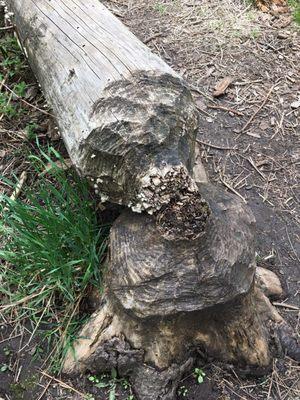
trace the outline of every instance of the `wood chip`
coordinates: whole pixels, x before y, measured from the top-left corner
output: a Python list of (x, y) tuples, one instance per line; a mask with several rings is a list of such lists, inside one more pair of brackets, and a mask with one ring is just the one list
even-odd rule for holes
[(228, 76), (224, 78), (216, 84), (215, 89), (213, 93), (213, 97), (218, 97), (224, 94), (226, 90), (233, 81), (235, 79), (232, 77)]

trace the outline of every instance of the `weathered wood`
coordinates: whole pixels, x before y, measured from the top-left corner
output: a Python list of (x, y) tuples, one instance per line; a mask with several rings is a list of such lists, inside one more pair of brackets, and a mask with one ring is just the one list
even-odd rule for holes
[(106, 277), (106, 293), (99, 308), (80, 334), (81, 339), (75, 344), (75, 356), (71, 351), (65, 361), (64, 370), (68, 373), (80, 373), (87, 370), (97, 373), (116, 368), (120, 374), (130, 377), (136, 395), (139, 400), (173, 400), (182, 374), (189, 369), (199, 354), (239, 365), (245, 372), (265, 373), (269, 368), (275, 347), (280, 352), (280, 341), (289, 354), (299, 356), (299, 348), (287, 325), (254, 281), (255, 265), (255, 228), (253, 215), (239, 199), (207, 183), (200, 183), (199, 188), (201, 195), (207, 199), (211, 208), (210, 222), (200, 239), (179, 241), (166, 240), (163, 234), (158, 233), (155, 218), (126, 211), (118, 219), (111, 230), (109, 267)]
[(146, 210), (151, 214), (169, 202), (175, 192), (185, 194), (196, 191), (196, 187), (190, 175), (194, 160), (194, 148), (198, 114), (190, 93), (183, 80), (161, 59), (155, 55), (97, 0), (66, 0), (54, 2), (49, 0), (7, 0), (13, 12), (18, 34), (32, 68), (57, 119), (60, 131), (72, 160), (80, 173), (88, 177), (103, 200), (127, 205), (136, 211)]

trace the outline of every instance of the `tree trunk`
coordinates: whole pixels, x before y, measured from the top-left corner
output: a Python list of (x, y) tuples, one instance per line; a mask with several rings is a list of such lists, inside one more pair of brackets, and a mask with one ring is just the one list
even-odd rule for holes
[(181, 191), (186, 195), (197, 190), (190, 176), (194, 161), (194, 152), (197, 123), (197, 111), (191, 95), (183, 80), (162, 60), (155, 55), (97, 0), (68, 0), (52, 2), (48, 0), (7, 0), (13, 12), (18, 34), (33, 70), (57, 119), (60, 131), (72, 160), (80, 173), (88, 178), (104, 200), (126, 205), (137, 211), (147, 210), (151, 214), (169, 202), (175, 191)]

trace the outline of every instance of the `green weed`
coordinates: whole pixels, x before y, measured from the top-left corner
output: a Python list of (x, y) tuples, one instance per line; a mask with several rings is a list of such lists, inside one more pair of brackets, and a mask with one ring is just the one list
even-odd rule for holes
[(206, 375), (202, 369), (200, 368), (195, 368), (194, 370), (194, 374), (198, 383), (199, 384), (200, 384), (204, 382), (204, 378)]
[[(21, 103), (15, 101), (16, 99), (14, 94), (9, 92), (0, 92), (0, 114), (4, 114), (7, 118), (11, 120), (13, 118), (18, 117), (22, 114), (24, 113)], [(19, 83), (14, 85), (13, 88), (13, 92), (19, 97), (24, 97), (25, 95), (26, 88), (27, 86), (25, 82), (21, 82)], [(2, 74), (0, 74), (0, 80), (1, 82), (4, 78)]]
[(30, 141), (34, 141), (32, 140), (36, 139), (36, 134), (38, 127), (39, 126), (35, 123), (29, 123), (25, 128), (26, 133), (27, 135), (27, 139)]
[(180, 386), (178, 390), (178, 395), (184, 397), (186, 397), (188, 393), (188, 388), (187, 390), (186, 386), (182, 385), (184, 386)]
[(10, 35), (6, 35), (0, 39), (0, 52), (2, 56), (0, 66), (3, 70), (7, 72), (8, 77), (13, 77), (21, 72), (26, 66), (24, 56), (21, 48), (20, 47), (16, 38)]
[[(13, 309), (17, 309), (19, 318), (28, 318), (32, 321), (34, 334), (44, 323), (47, 328), (45, 337), (54, 349), (52, 355), (52, 362), (56, 361), (56, 368), (59, 369), (59, 359), (71, 345), (82, 319), (77, 311), (89, 285), (93, 285), (100, 290), (102, 283), (101, 267), (106, 251), (108, 227), (103, 225), (97, 220), (96, 203), (90, 196), (88, 184), (73, 171), (58, 167), (55, 161), (63, 162), (60, 155), (51, 147), (47, 154), (41, 150), (41, 157), (31, 156), (30, 160), (40, 177), (32, 187), (24, 190), (22, 199), (13, 200), (4, 194), (1, 198), (0, 211), (2, 218), (0, 225), (3, 246), (0, 251), (1, 264), (0, 269), (1, 283), (0, 292), (7, 300), (5, 305), (1, 307), (2, 312), (9, 312)], [(6, 181), (6, 185), (14, 186), (12, 182)]]
[(107, 389), (108, 395), (108, 400), (116, 400), (117, 396), (116, 394), (117, 386), (120, 385), (126, 390), (129, 390), (130, 393), (126, 400), (134, 400), (134, 396), (133, 396), (130, 383), (126, 379), (122, 378), (118, 378), (116, 369), (112, 368), (110, 376), (106, 374), (102, 374), (100, 377), (94, 376), (92, 375), (88, 378), (90, 382), (94, 384), (94, 386), (100, 389)]
[(161, 15), (165, 14), (165, 13), (167, 10), (167, 6), (165, 4), (161, 3), (156, 3), (155, 6), (155, 10), (161, 14)]

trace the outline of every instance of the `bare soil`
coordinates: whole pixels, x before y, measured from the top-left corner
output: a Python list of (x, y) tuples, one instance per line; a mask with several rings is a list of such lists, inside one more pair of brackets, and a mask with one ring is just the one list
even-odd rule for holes
[[(299, 28), (293, 23), (290, 15), (271, 15), (258, 12), (249, 1), (229, 0), (134, 0), (108, 0), (104, 2), (135, 34), (178, 71), (189, 83), (198, 106), (200, 118), (198, 140), (203, 160), (211, 181), (238, 195), (251, 207), (257, 219), (257, 258), (258, 264), (275, 271), (281, 279), (285, 292), (282, 299), (277, 299), (278, 310), (299, 333), (300, 229), (299, 201), (300, 197), (300, 108), (293, 105), (300, 97), (300, 51)], [(23, 348), (30, 335), (31, 327), (19, 322), (15, 324), (11, 321), (2, 320), (0, 328), (0, 366), (7, 365), (8, 369), (0, 373), (0, 396), (8, 400), (81, 399), (89, 392), (97, 400), (108, 399), (108, 391), (97, 389), (85, 376), (72, 381), (64, 377), (45, 376), (42, 372), (48, 349), (40, 347), (37, 339)], [(209, 359), (198, 366), (206, 373), (203, 384), (198, 384), (192, 370), (182, 381), (178, 399), (196, 400), (231, 400), (235, 399), (300, 400), (299, 366), (287, 356), (284, 360), (275, 359), (273, 368), (267, 376), (260, 377), (246, 376), (231, 365), (221, 365)], [(2, 174), (19, 176), (24, 169), (29, 168), (26, 159), (27, 148), (36, 149), (34, 144), (24, 140), (24, 128), (28, 122), (34, 120), (38, 126), (38, 136), (41, 141), (50, 142), (63, 152), (63, 146), (50, 117), (28, 106), (26, 116), (17, 121), (2, 119), (0, 129), (0, 161)], [(216, 84), (226, 77), (231, 77), (231, 83), (221, 97), (212, 97)], [(43, 108), (44, 101), (37, 88), (35, 95), (27, 98), (30, 104)], [(128, 399), (129, 391), (118, 385), (116, 398), (124, 400)], [(37, 87), (30, 74), (26, 78), (32, 87)]]

